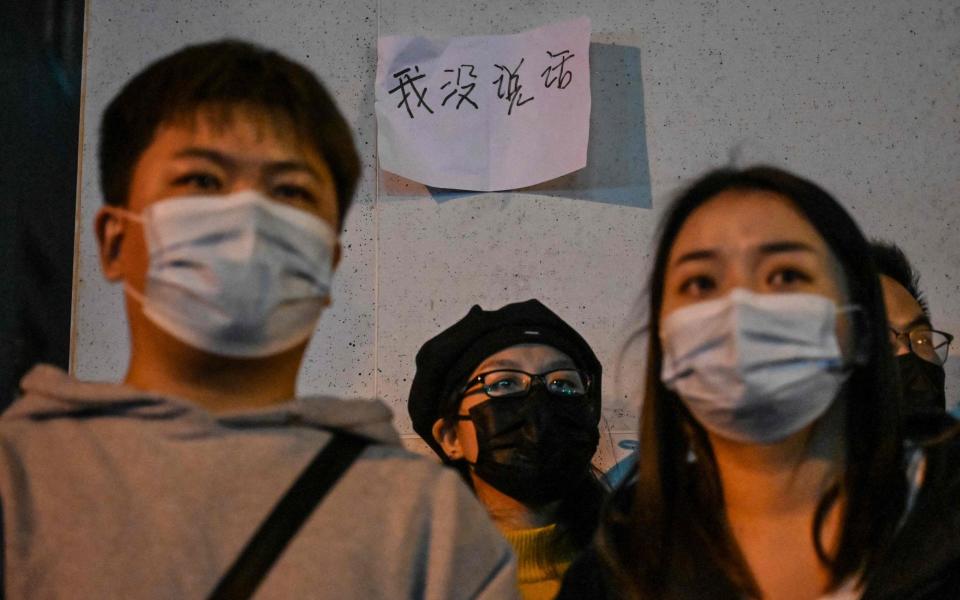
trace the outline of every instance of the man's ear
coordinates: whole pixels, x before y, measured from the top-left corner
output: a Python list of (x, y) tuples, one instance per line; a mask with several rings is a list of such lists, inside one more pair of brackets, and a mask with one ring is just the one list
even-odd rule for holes
[(119, 260), (121, 248), (125, 237), (125, 228), (122, 220), (111, 207), (104, 206), (97, 212), (94, 224), (96, 236), (98, 241), (99, 255), (102, 270), (106, 279), (110, 281), (117, 281), (123, 277), (123, 271)]
[(458, 460), (463, 458), (463, 451), (455, 427), (450, 427), (446, 425), (443, 419), (438, 419), (434, 424), (432, 428), (432, 434), (434, 438), (440, 445), (447, 457), (452, 460)]

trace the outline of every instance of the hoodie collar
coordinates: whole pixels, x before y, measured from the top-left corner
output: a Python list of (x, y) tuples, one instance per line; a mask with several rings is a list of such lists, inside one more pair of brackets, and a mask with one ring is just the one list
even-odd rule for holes
[(37, 365), (21, 381), (22, 397), (15, 401), (2, 415), (2, 419), (50, 420), (114, 415), (146, 420), (159, 419), (163, 420), (178, 419), (209, 427), (248, 429), (302, 425), (307, 427), (334, 428), (350, 431), (382, 443), (399, 445), (399, 437), (392, 425), (392, 411), (378, 400), (348, 400), (319, 396), (298, 398), (270, 407), (232, 411), (213, 414), (184, 399), (165, 396), (114, 383), (80, 381), (53, 365)]

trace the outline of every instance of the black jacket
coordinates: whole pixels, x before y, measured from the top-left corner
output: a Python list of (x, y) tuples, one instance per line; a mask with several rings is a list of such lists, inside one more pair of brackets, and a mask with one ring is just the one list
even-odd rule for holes
[(927, 462), (924, 480), (915, 504), (876, 572), (868, 579), (862, 600), (960, 600), (960, 436), (956, 433), (945, 441), (929, 446), (926, 452)]
[[(866, 582), (861, 600), (960, 600), (960, 433), (954, 427), (954, 433), (944, 440), (925, 447), (926, 463), (924, 480), (913, 507), (875, 571)], [(596, 550), (592, 547), (574, 563), (567, 572), (557, 600), (617, 599), (625, 598), (611, 583), (611, 579), (597, 557)], [(630, 504), (623, 499), (632, 497), (634, 490), (630, 485), (615, 495), (608, 510), (622, 510)]]

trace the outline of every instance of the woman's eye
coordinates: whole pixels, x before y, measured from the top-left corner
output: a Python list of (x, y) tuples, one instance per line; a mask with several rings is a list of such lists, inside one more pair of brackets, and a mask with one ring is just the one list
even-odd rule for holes
[(688, 278), (683, 281), (680, 286), (680, 293), (694, 297), (699, 297), (707, 294), (716, 288), (716, 282), (712, 277), (705, 275), (697, 275)]
[(807, 283), (812, 280), (807, 274), (799, 270), (791, 268), (783, 268), (772, 273), (768, 279), (769, 286), (778, 287), (788, 287), (803, 283)]
[(519, 383), (515, 380), (509, 379), (503, 379), (493, 383), (492, 387), (503, 390), (512, 389), (519, 387)]
[(179, 177), (173, 183), (178, 186), (186, 186), (195, 190), (207, 192), (221, 189), (221, 182), (219, 178), (209, 173), (199, 172), (192, 172)]
[(522, 391), (524, 383), (517, 378), (508, 376), (506, 377), (500, 377), (486, 382), (484, 389), (487, 394), (493, 396), (499, 396), (506, 395)]
[(562, 395), (573, 395), (579, 393), (579, 387), (573, 382), (567, 380), (557, 379), (550, 382), (550, 389), (553, 391)]

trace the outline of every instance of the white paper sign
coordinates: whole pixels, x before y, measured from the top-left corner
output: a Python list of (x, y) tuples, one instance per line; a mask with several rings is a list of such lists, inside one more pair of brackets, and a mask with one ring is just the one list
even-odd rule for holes
[(379, 38), (376, 89), (379, 162), (384, 170), (433, 187), (483, 191), (505, 190), (529, 186), (564, 175), (586, 166), (591, 101), (589, 71), (590, 20), (584, 17), (512, 35), (433, 39), (420, 37), (392, 36)]

